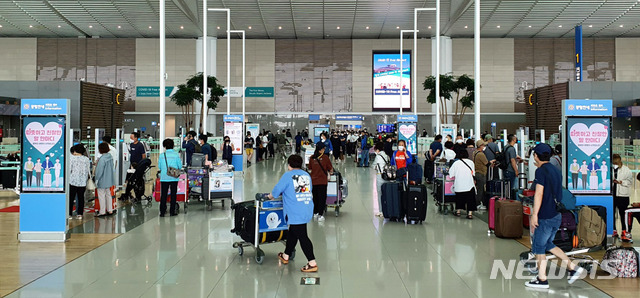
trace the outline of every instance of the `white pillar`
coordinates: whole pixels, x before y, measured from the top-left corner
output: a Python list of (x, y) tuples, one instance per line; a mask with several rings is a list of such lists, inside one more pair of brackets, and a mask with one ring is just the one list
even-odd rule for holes
[[(437, 38), (432, 38), (436, 40), (436, 43), (432, 42), (432, 52), (436, 52), (436, 57), (432, 56), (432, 73), (446, 74), (450, 74), (453, 70), (452, 65), (452, 39), (447, 36), (439, 36), (439, 43)], [(452, 108), (452, 101), (446, 102), (448, 114), (451, 115)], [(436, 97), (437, 108), (442, 110), (445, 108), (439, 105), (438, 97)], [(439, 76), (437, 76), (436, 86), (439, 93)], [(439, 113), (437, 119), (441, 122), (435, 121), (438, 123), (443, 123), (446, 119), (440, 119)], [(450, 125), (451, 123), (452, 117), (448, 116), (446, 120), (447, 120)]]
[(474, 118), (475, 136), (477, 141), (480, 137), (481, 129), (481, 107), (480, 86), (481, 82), (480, 71), (480, 4), (480, 0), (475, 0), (474, 17), (474, 82), (475, 80), (474, 89)]
[[(206, 37), (207, 58), (207, 71), (208, 75), (216, 77), (218, 76), (217, 71), (217, 37)], [(204, 47), (203, 43), (203, 39), (201, 36), (196, 42), (196, 72), (203, 72), (203, 51)], [(208, 118), (207, 119), (206, 131), (211, 133), (212, 131), (215, 135), (215, 122), (211, 119), (212, 115), (210, 114), (204, 116)], [(199, 127), (202, 120), (200, 117), (201, 113), (201, 105), (196, 105), (196, 109), (195, 126)]]
[(440, 30), (441, 32), (440, 23), (440, 0), (436, 0), (436, 35), (435, 33), (436, 39), (436, 54), (435, 61), (436, 59), (435, 68), (436, 68), (434, 73), (436, 86), (435, 88), (436, 110), (435, 124), (436, 126), (436, 134), (440, 134), (440, 125), (441, 121), (440, 116), (440, 109), (441, 109), (439, 101), (440, 93), (440, 75), (441, 71), (440, 66)]
[(159, 124), (160, 128), (159, 141), (162, 142), (165, 138), (166, 95), (165, 91), (166, 87), (166, 79), (165, 38), (165, 0), (160, 0), (160, 17), (159, 21), (160, 49), (159, 48), (160, 56), (159, 89), (159, 99), (160, 103), (159, 118)]
[[(203, 58), (202, 61), (203, 85), (203, 98), (205, 110), (208, 102), (208, 75), (207, 68), (208, 70), (207, 49), (207, 42), (203, 42), (202, 45)], [(207, 27), (208, 9), (207, 5), (207, 0), (203, 0), (203, 39), (206, 40), (208, 36)], [(202, 121), (202, 126), (203, 134), (207, 134), (207, 119), (206, 114)], [(216, 58), (214, 57), (212, 60)]]

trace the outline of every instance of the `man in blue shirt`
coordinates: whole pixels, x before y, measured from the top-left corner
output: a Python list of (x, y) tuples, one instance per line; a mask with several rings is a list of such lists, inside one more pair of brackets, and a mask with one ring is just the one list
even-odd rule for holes
[(556, 209), (556, 201), (560, 201), (562, 197), (562, 173), (554, 166), (549, 163), (552, 154), (552, 150), (550, 146), (543, 143), (536, 146), (533, 151), (535, 162), (537, 167), (534, 184), (536, 185), (534, 200), (534, 204), (530, 221), (530, 227), (533, 233), (532, 252), (536, 257), (539, 272), (537, 277), (525, 284), (527, 287), (549, 289), (546, 272), (547, 268), (547, 262), (546, 251), (550, 252), (568, 266), (569, 272), (569, 284), (573, 283), (580, 278), (584, 270), (572, 263), (565, 253), (553, 243), (554, 239), (562, 221), (562, 216)]
[(425, 163), (424, 172), (425, 179), (427, 184), (431, 184), (434, 177), (435, 164), (435, 160), (439, 159), (443, 151), (442, 140), (442, 135), (436, 135), (433, 143), (431, 143), (429, 151), (424, 154), (426, 159)]
[(205, 155), (205, 159), (206, 161), (210, 161), (212, 162), (217, 159), (217, 150), (207, 143), (208, 139), (208, 136), (203, 134), (199, 136), (199, 141), (201, 148), (201, 153)]
[(139, 141), (140, 137), (140, 133), (138, 132), (135, 132), (131, 133), (130, 138), (132, 142), (130, 145), (130, 157), (129, 161), (130, 161), (131, 168), (135, 168), (135, 165), (143, 159), (146, 158), (146, 151), (144, 145)]
[(298, 155), (301, 151), (302, 142), (303, 138), (300, 132), (297, 132), (297, 136), (296, 134), (295, 139), (296, 152)]
[(369, 165), (369, 151), (370, 147), (367, 143), (369, 137), (367, 133), (366, 132), (362, 132), (361, 143), (361, 152), (360, 159), (358, 167), (368, 167)]
[(307, 223), (312, 219), (314, 206), (313, 201), (311, 177), (306, 171), (301, 170), (303, 163), (302, 157), (298, 155), (291, 155), (288, 159), (288, 170), (274, 187), (269, 197), (271, 199), (281, 196), (283, 197), (283, 206), (285, 218), (289, 226), (288, 234), (285, 251), (278, 254), (280, 260), (284, 265), (288, 264), (290, 255), (292, 254), (298, 241), (300, 241), (301, 247), (309, 262), (300, 270), (303, 272), (317, 272), (318, 268), (313, 251), (313, 245), (307, 234)]

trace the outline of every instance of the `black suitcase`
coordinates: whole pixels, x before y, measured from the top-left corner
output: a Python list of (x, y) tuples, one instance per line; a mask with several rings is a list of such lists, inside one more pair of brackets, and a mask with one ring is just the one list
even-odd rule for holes
[(407, 222), (421, 223), (425, 220), (426, 216), (427, 208), (427, 189), (425, 185), (409, 185), (406, 192), (404, 192), (404, 200), (403, 204), (405, 208), (405, 212), (407, 220)]
[(423, 178), (423, 168), (414, 160), (411, 164), (407, 165), (408, 177), (409, 184), (412, 184), (417, 185), (422, 184)]
[[(256, 215), (255, 201), (246, 201), (235, 204), (231, 207), (234, 211), (234, 228), (230, 231), (241, 237), (244, 241), (255, 245), (255, 229), (256, 225), (255, 221)], [(284, 231), (277, 231), (262, 233), (258, 236), (259, 244), (275, 242), (286, 239), (287, 231), (283, 230)]]
[(385, 218), (392, 220), (399, 221), (403, 219), (404, 217), (401, 199), (400, 198), (401, 193), (400, 190), (400, 184), (396, 182), (387, 182), (381, 185), (382, 195), (381, 199), (382, 207), (381, 205), (382, 212)]
[(433, 181), (434, 175), (434, 162), (428, 159), (424, 161), (424, 168), (423, 166), (424, 171), (423, 175), (426, 181), (430, 182)]

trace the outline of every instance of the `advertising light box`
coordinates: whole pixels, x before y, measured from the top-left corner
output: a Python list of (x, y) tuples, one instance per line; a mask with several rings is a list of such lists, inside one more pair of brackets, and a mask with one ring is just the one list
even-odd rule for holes
[[(373, 51), (373, 110), (384, 111), (399, 110), (401, 101), (403, 110), (411, 110), (411, 55), (409, 51), (405, 51), (401, 59), (399, 51)], [(402, 69), (400, 69), (401, 60), (402, 58)]]

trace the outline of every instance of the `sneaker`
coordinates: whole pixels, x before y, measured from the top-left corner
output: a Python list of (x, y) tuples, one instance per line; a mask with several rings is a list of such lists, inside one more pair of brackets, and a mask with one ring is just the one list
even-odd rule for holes
[(482, 204), (481, 204), (477, 206), (477, 209), (480, 210), (485, 210), (487, 209), (486, 206), (485, 206)]
[(614, 230), (612, 236), (614, 238), (618, 238), (619, 236), (616, 230)]
[(316, 220), (318, 219), (319, 215), (320, 214), (314, 213), (313, 215), (313, 219)]
[(624, 231), (622, 233), (621, 240), (625, 242), (632, 242), (632, 234), (628, 232)]
[(577, 267), (576, 270), (570, 270), (569, 273), (569, 278), (568, 283), (571, 284), (572, 284), (577, 280), (582, 278), (582, 274), (585, 270), (585, 269), (581, 267)]
[(319, 223), (320, 222), (326, 221), (325, 220), (324, 216), (320, 215), (317, 219)]
[(82, 220), (83, 216), (84, 215), (78, 215), (77, 214), (76, 219), (81, 220)]
[(526, 287), (542, 289), (547, 289), (549, 288), (549, 284), (548, 281), (542, 281), (537, 277), (536, 277), (530, 281), (525, 283), (525, 285)]

